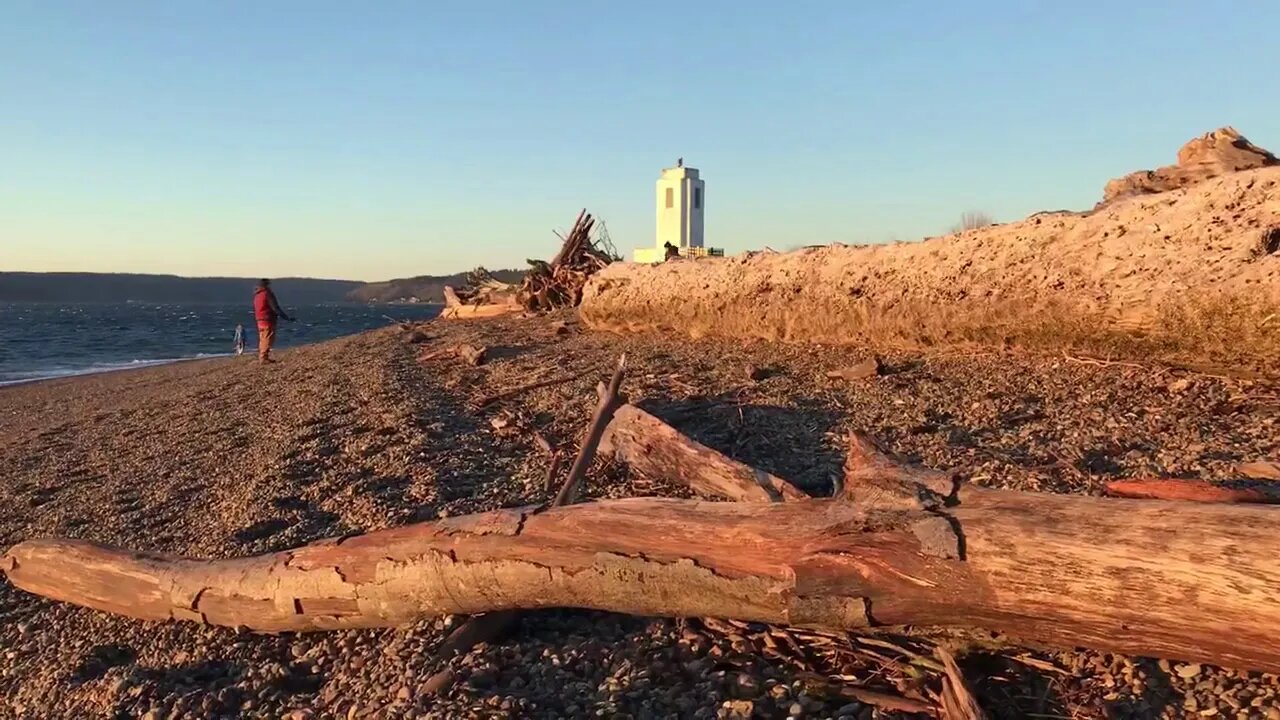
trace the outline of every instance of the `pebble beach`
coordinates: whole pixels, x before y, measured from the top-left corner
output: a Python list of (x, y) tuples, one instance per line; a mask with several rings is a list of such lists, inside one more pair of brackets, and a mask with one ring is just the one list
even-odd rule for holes
[[(864, 350), (586, 332), (568, 317), (427, 322), (410, 333), (395, 326), (285, 351), (274, 366), (226, 358), (0, 388), (0, 546), (45, 536), (75, 537), (151, 551), (214, 559), (275, 551), (327, 538), (483, 510), (544, 502), (547, 459), (530, 430), (567, 449), (579, 438), (595, 403), (594, 388), (625, 352), (629, 369), (625, 389), (633, 401), (708, 446), (790, 480), (814, 495), (829, 493), (842, 465), (844, 436), (856, 428), (927, 467), (958, 469), (970, 483), (1038, 492), (1099, 494), (1106, 479), (1160, 475), (1228, 481), (1240, 463), (1280, 456), (1280, 388), (1273, 383), (1153, 366), (1007, 351), (885, 354), (881, 373), (861, 380), (830, 379), (825, 373), (868, 360)], [(427, 618), (402, 629), (263, 635), (186, 623), (144, 623), (41, 599), (0, 581), (0, 718), (486, 718), (633, 717), (881, 718), (916, 717), (843, 694), (841, 683), (909, 699), (932, 681), (928, 668), (912, 675), (910, 657), (925, 654), (918, 638), (861, 638), (699, 618), (641, 618), (570, 609), (526, 612), (508, 635), (456, 657), (441, 657), (437, 647), (460, 617)], [(959, 658), (970, 687), (992, 718), (1280, 718), (1280, 681), (1272, 675), (1160, 659), (1017, 646), (975, 649)], [(588, 477), (590, 498), (682, 494), (602, 461)], [(476, 411), (475, 399), (566, 372), (575, 380), (533, 390)], [(439, 350), (463, 343), (488, 347), (487, 362), (474, 368)], [(440, 693), (424, 686), (447, 667), (456, 679)]]

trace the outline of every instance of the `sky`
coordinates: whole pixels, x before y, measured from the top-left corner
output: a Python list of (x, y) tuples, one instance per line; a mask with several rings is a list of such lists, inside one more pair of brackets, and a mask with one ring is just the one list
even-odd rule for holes
[(553, 256), (562, 231), (584, 206), (603, 220), (620, 251), (654, 244), (654, 181), (680, 156), (706, 180), (706, 242), (729, 252), (836, 242), (891, 242), (941, 234), (966, 211), (982, 211), (1004, 223), (1040, 210), (1091, 208), (1109, 177), (1170, 163), (1182, 142), (1219, 126), (1233, 125), (1256, 143), (1280, 151), (1279, 43), (1280, 3), (1129, 2), (900, 2), (707, 0), (666, 3), (554, 0), (193, 2), (0, 0), (0, 270), (148, 272), (201, 276), (305, 276), (368, 280), (524, 265), (524, 258)]

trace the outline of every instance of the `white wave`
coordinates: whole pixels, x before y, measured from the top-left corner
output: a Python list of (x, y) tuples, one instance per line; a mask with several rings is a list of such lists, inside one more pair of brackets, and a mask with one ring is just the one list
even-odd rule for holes
[(82, 367), (60, 367), (29, 371), (8, 372), (0, 376), (0, 386), (6, 386), (62, 378), (139, 369), (181, 362), (232, 356), (232, 353), (198, 353), (192, 356), (156, 359), (139, 359), (110, 363), (97, 363)]

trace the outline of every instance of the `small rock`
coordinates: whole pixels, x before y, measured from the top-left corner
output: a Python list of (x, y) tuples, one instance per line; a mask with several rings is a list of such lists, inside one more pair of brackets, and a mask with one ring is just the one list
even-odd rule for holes
[(706, 674), (714, 664), (713, 660), (706, 658), (702, 658), (689, 661), (684, 664), (685, 669), (691, 676), (698, 677)]
[(467, 345), (462, 345), (457, 348), (458, 357), (468, 364), (474, 366), (482, 365), (487, 360), (487, 348), (482, 346), (478, 347)]
[(735, 686), (736, 690), (744, 697), (753, 697), (759, 693), (760, 687), (759, 681), (752, 675), (745, 673), (741, 673), (736, 677)]
[(1191, 384), (1191, 379), (1187, 378), (1180, 378), (1169, 383), (1167, 386), (1168, 391), (1172, 393), (1179, 393), (1188, 389)]
[(496, 680), (496, 674), (492, 669), (486, 668), (481, 668), (472, 673), (468, 678), (468, 682), (473, 686), (477, 688), (487, 688), (492, 686)]
[(1176, 674), (1180, 677), (1186, 679), (1190, 679), (1199, 675), (1202, 669), (1200, 665), (1195, 663), (1188, 663), (1186, 664), (1181, 664), (1176, 667)]
[(754, 711), (754, 703), (749, 700), (730, 700), (723, 703), (717, 717), (724, 718), (729, 718), (745, 720), (751, 718)]
[(289, 712), (282, 716), (282, 720), (312, 720), (315, 716), (314, 711), (308, 708), (304, 708), (302, 709), (296, 709)]
[(826, 378), (836, 380), (855, 381), (874, 377), (882, 373), (883, 367), (877, 357), (842, 369), (826, 372)]
[(803, 716), (805, 709), (801, 703), (797, 702), (796, 703), (792, 703), (788, 709), (788, 714), (789, 716), (798, 718)]

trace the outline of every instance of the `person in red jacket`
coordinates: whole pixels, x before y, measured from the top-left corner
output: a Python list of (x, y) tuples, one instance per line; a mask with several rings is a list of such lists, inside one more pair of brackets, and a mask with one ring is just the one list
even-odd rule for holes
[(277, 323), (280, 318), (291, 322), (295, 320), (281, 309), (267, 279), (261, 279), (254, 295), (254, 311), (258, 329), (259, 339), (258, 348), (259, 362), (264, 363), (274, 362), (270, 357), (270, 352), (275, 339)]

